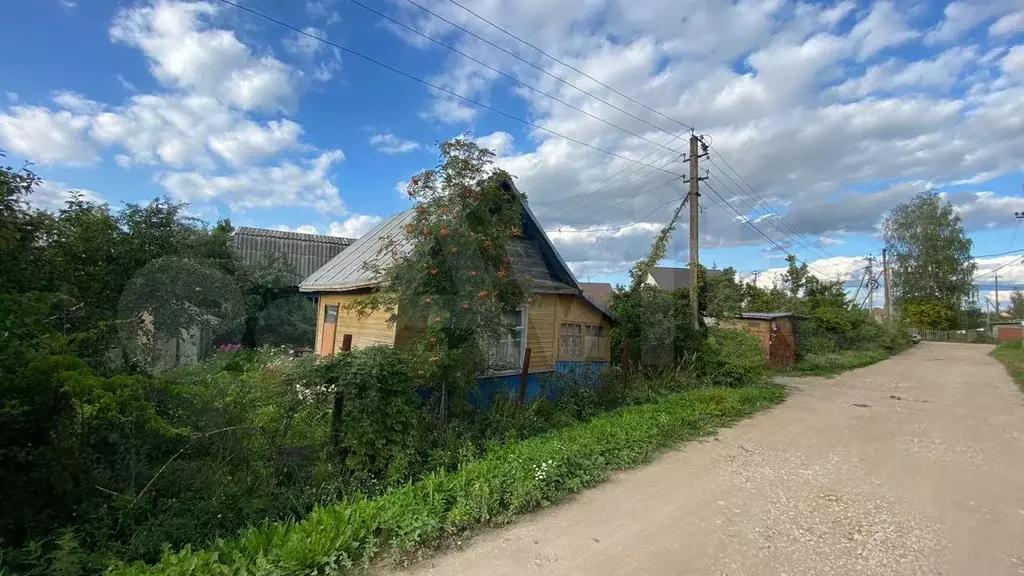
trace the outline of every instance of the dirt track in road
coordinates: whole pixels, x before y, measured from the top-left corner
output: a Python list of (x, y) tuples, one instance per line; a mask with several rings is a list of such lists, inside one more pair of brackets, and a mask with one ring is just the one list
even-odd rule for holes
[(985, 346), (924, 343), (893, 359), (831, 379), (811, 378), (787, 380), (793, 394), (784, 404), (721, 432), (717, 438), (667, 453), (651, 465), (622, 474), (564, 504), (525, 517), (510, 526), (485, 532), (454, 550), (423, 561), (398, 574), (516, 576), (533, 574), (598, 575), (942, 574), (980, 576), (1024, 573), (1024, 397)]

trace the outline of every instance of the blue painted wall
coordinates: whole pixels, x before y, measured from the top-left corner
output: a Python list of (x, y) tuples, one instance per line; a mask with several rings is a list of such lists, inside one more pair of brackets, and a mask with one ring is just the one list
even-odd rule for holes
[[(521, 375), (516, 374), (505, 376), (478, 379), (477, 391), (471, 394), (471, 403), (480, 408), (485, 408), (489, 406), (498, 398), (503, 396), (512, 399), (517, 399)], [(596, 377), (598, 372), (609, 365), (607, 361), (595, 362), (559, 361), (555, 364), (555, 372), (566, 374), (573, 373), (583, 385), (596, 386)], [(528, 374), (526, 394), (527, 401), (534, 400), (542, 394), (541, 378), (553, 372), (542, 372)], [(552, 390), (550, 394), (553, 398), (555, 394)]]

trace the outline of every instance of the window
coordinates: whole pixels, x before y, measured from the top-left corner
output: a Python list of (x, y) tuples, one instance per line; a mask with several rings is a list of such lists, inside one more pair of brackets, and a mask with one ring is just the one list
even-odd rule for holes
[(567, 324), (563, 323), (560, 328), (559, 347), (563, 358), (578, 358), (582, 357), (582, 325), (578, 324)]
[(587, 332), (586, 346), (587, 358), (603, 358), (605, 349), (605, 330), (603, 326), (597, 325), (590, 325), (586, 326)]
[(337, 322), (339, 310), (339, 305), (335, 304), (336, 305), (326, 305), (324, 312), (324, 324), (336, 324)]
[(567, 360), (598, 359), (604, 359), (606, 347), (606, 334), (605, 327), (598, 325), (592, 325), (569, 323), (564, 323), (560, 325), (559, 342), (560, 358)]
[(525, 345), (525, 311), (518, 310), (502, 313), (502, 324), (511, 330), (504, 331), (500, 338), (492, 345), (489, 351), (489, 362), (491, 370), (495, 372), (521, 371)]
[(758, 321), (749, 321), (747, 325), (751, 328), (759, 328), (760, 325)]

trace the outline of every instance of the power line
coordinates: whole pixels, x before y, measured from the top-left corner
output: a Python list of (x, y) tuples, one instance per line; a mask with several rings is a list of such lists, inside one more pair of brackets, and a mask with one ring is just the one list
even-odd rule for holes
[[(450, 2), (509, 37), (533, 49), (548, 58), (572, 70), (605, 88), (639, 106), (685, 128), (690, 131), (696, 130), (694, 127), (666, 115), (600, 81), (577, 68), (546, 52), (533, 44), (506, 30), (455, 0), (448, 0)], [(494, 44), (475, 35), (474, 36), (494, 46)], [(461, 27), (459, 27), (468, 33), (473, 34)]]
[(993, 254), (981, 255), (972, 255), (972, 259), (998, 257), (1013, 254), (1024, 252), (1024, 249), (1015, 249), (1017, 250), (1012, 250), (1005, 252)]
[[(415, 28), (385, 14), (357, 0), (348, 0), (352, 3), (392, 23), (416, 34), (504, 77), (536, 93), (551, 99), (602, 123), (661, 148), (667, 148), (666, 144), (659, 143), (644, 136), (606, 120), (527, 83), (466, 53), (454, 46), (430, 36)], [(669, 133), (673, 138), (667, 144), (672, 144), (678, 137)], [(661, 132), (665, 132), (662, 128), (655, 127)]]
[[(729, 162), (725, 156), (712, 145), (709, 146), (727, 166), (734, 173), (753, 195), (757, 197), (762, 205), (773, 214), (778, 217), (783, 224), (795, 234), (801, 237), (806, 241), (811, 242), (804, 234), (800, 232), (779, 213), (770, 205), (764, 197), (757, 192)], [(723, 171), (729, 179), (736, 183), (728, 174)], [(717, 167), (713, 160), (708, 160)]]
[(307, 32), (297, 27), (242, 5), (237, 4), (229, 0), (217, 0), (221, 2), (293, 31), (299, 34), (327, 45), (405, 77), (479, 107), (569, 141), (608, 155), (614, 157), (651, 168), (677, 176), (681, 175), (658, 167), (653, 165), (641, 162), (560, 133), (530, 121), (490, 106), (387, 64), (370, 56)]
[[(770, 243), (786, 254), (795, 258), (796, 256), (791, 253), (772, 239), (746, 217), (737, 210), (709, 184), (705, 186), (737, 215), (745, 224), (763, 237)], [(797, 259), (800, 263), (808, 266), (808, 269), (815, 273), (816, 276), (827, 277), (819, 271), (814, 269), (805, 261)], [(719, 208), (724, 210), (723, 206), (712, 200)]]
[[(769, 222), (775, 227), (777, 231), (787, 238), (794, 241), (795, 244), (801, 245), (807, 249), (817, 257), (824, 258), (830, 257), (822, 251), (815, 248), (812, 244), (805, 242), (802, 243), (799, 238), (785, 232), (773, 219), (768, 218)], [(752, 211), (756, 213), (758, 211), (738, 192), (712, 173), (711, 175), (723, 186), (733, 193), (742, 202)]]
[(599, 232), (616, 231), (631, 227), (642, 223), (660, 209), (670, 204), (681, 201), (686, 201), (686, 195), (677, 198), (673, 198), (661, 204), (653, 210), (638, 220), (632, 223), (618, 227), (613, 228), (593, 229), (571, 230), (559, 230), (558, 232), (563, 234), (568, 233), (582, 233)]
[(1019, 257), (1021, 258), (1016, 258), (1007, 263), (1000, 266), (992, 270), (974, 277), (971, 281), (973, 283), (979, 279), (996, 273), (1000, 270), (1014, 264), (1021, 262), (1024, 258), (1024, 257)]

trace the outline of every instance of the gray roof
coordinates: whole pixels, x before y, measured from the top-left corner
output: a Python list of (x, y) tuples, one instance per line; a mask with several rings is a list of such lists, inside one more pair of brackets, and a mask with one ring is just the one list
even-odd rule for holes
[(265, 263), (274, 254), (281, 255), (295, 273), (295, 285), (300, 282), (356, 241), (350, 238), (300, 233), (248, 227), (239, 227), (233, 235), (233, 244), (243, 263), (253, 265)]
[[(411, 209), (393, 215), (302, 281), (298, 289), (304, 292), (315, 292), (346, 291), (372, 287), (378, 282), (366, 268), (366, 263), (380, 263), (380, 259), (388, 256), (381, 253), (381, 249), (389, 239), (395, 242), (401, 254), (407, 254), (411, 246), (411, 239), (405, 234), (405, 225), (414, 219), (415, 211)], [(513, 262), (512, 272), (514, 277), (527, 280), (530, 289), (539, 293), (555, 293), (580, 294), (594, 307), (610, 317), (610, 313), (587, 294), (582, 291), (575, 277), (553, 245), (527, 204), (524, 201), (523, 236), (520, 245), (522, 252)]]
[(613, 290), (611, 283), (598, 283), (580, 282), (580, 286), (584, 293), (588, 295), (596, 301), (607, 307), (611, 305)]
[(741, 313), (738, 317), (743, 319), (747, 319), (770, 320), (779, 318), (790, 317), (801, 319), (807, 317), (790, 312), (779, 312), (777, 313)]
[[(412, 245), (404, 226), (413, 220), (416, 211), (410, 209), (393, 216), (358, 240), (354, 244), (304, 280), (300, 286), (300, 291), (313, 291), (352, 290), (373, 286), (378, 282), (366, 268), (366, 264), (380, 264), (383, 256), (381, 250), (390, 239), (394, 241), (401, 254), (407, 254)], [(518, 244), (523, 253), (514, 258), (512, 269), (513, 277), (529, 282), (530, 288), (540, 293), (578, 293), (577, 289), (556, 277), (546, 263), (538, 239), (527, 236)]]
[[(691, 283), (690, 268), (659, 267), (655, 267), (651, 270), (650, 275), (658, 287), (667, 290), (673, 290), (678, 288), (689, 287)], [(709, 276), (722, 273), (718, 270), (707, 269), (706, 272)]]

